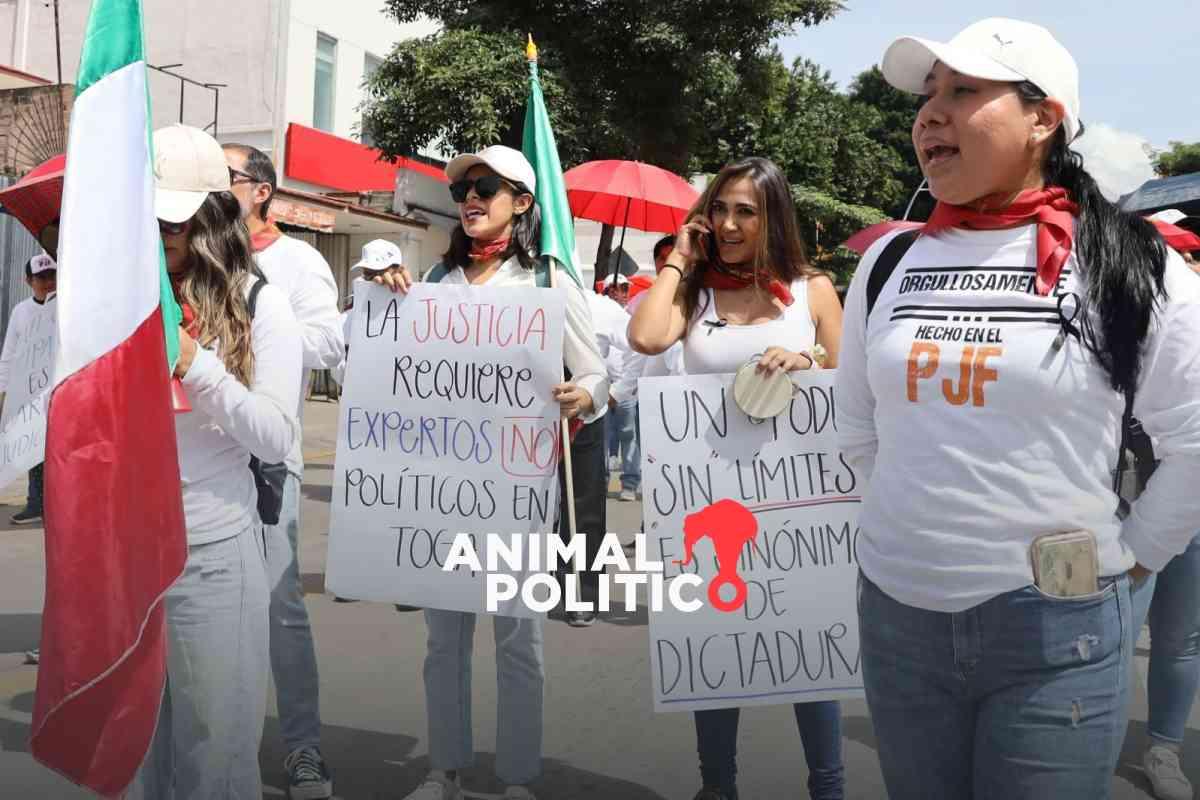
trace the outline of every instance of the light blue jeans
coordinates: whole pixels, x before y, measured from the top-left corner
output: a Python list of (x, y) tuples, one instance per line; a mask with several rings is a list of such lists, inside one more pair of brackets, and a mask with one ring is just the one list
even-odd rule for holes
[(1130, 582), (1126, 576), (1102, 579), (1102, 590), (1084, 598), (1054, 599), (1031, 586), (1001, 595), (959, 614), (928, 611), (898, 603), (860, 572), (858, 605), (864, 684), (890, 800), (1103, 800), (1111, 796), (1112, 776), (1124, 738), (1132, 650)]
[(268, 693), (268, 592), (264, 563), (262, 529), (256, 525), (235, 536), (213, 543), (190, 547), (184, 573), (166, 595), (168, 653), (167, 682), (153, 743), (127, 797), (134, 800), (261, 800), (262, 790), (258, 759)]
[(638, 409), (637, 398), (632, 398), (618, 403), (609, 413), (612, 418), (611, 424), (615, 427), (622, 465), (620, 478), (622, 490), (638, 491), (641, 484), (640, 459), (640, 439), (638, 421)]
[[(493, 616), (496, 651), (498, 708), (495, 763), (497, 776), (507, 785), (525, 785), (536, 779), (541, 773), (544, 674), (542, 620)], [(471, 663), (476, 614), (427, 609), (428, 648), (424, 669), (429, 737), (429, 755), (432, 768), (440, 770), (456, 770), (471, 766), (473, 759), (471, 704)]]
[(319, 687), (318, 670), (310, 621), (305, 603), (298, 560), (298, 541), (300, 522), (300, 479), (289, 473), (286, 479), (279, 524), (265, 527), (267, 574), (270, 588), (270, 660), (276, 691), (282, 737), (288, 752), (307, 746), (320, 746)]
[(1147, 683), (1148, 705), (1148, 735), (1153, 738), (1176, 744), (1181, 743), (1200, 680), (1200, 537), (1193, 539), (1186, 551), (1172, 559), (1162, 571), (1149, 578), (1134, 590), (1134, 600), (1139, 630), (1149, 616), (1151, 644)]

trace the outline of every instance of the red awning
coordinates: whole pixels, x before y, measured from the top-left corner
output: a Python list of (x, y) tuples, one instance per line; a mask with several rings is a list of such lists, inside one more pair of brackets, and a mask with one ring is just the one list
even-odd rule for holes
[(395, 191), (396, 177), (401, 170), (410, 170), (446, 184), (447, 180), (442, 169), (414, 159), (401, 158), (393, 162), (380, 161), (381, 151), (350, 140), (292, 122), (287, 130), (284, 172), (289, 178), (341, 191)]

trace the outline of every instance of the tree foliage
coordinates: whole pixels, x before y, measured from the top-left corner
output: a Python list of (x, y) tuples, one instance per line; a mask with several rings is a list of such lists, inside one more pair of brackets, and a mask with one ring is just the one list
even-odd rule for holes
[(1188, 143), (1177, 141), (1171, 141), (1169, 150), (1156, 153), (1153, 166), (1160, 177), (1169, 177), (1200, 172), (1200, 142)]

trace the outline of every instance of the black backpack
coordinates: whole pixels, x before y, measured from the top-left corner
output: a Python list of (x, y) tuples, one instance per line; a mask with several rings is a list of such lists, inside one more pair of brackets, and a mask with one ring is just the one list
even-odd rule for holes
[[(287, 475), (287, 463), (263, 463), (257, 457), (252, 455), (249, 464), (250, 469), (253, 475), (257, 491), (257, 507), (262, 523), (269, 525), (278, 524), (282, 507), (284, 487)], [(258, 294), (267, 281), (263, 278), (258, 278), (250, 291), (247, 302), (249, 315), (252, 321), (255, 314)]]
[[(1140, 422), (1133, 415), (1133, 391), (1126, 392), (1126, 401), (1121, 428), (1121, 438), (1117, 468), (1114, 476), (1113, 490), (1120, 498), (1121, 507), (1118, 512), (1123, 519), (1128, 514), (1128, 505), (1141, 494), (1157, 466), (1151, 439), (1144, 431)], [(904, 256), (920, 234), (920, 229), (911, 229), (901, 232), (888, 242), (873, 265), (867, 281), (865, 319), (869, 319), (870, 314), (884, 287)]]

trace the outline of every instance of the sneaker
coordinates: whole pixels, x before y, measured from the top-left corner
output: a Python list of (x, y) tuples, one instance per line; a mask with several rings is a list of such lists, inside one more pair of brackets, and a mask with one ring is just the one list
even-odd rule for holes
[(635, 491), (627, 489), (622, 489), (618, 497), (619, 502), (636, 502), (637, 498), (637, 495)]
[(13, 524), (20, 525), (31, 524), (41, 522), (43, 518), (41, 511), (36, 511), (26, 507), (12, 516), (10, 520)]
[(293, 800), (328, 800), (332, 797), (333, 789), (331, 777), (319, 749), (311, 746), (299, 748), (291, 753), (284, 761), (284, 766), (289, 778), (288, 796)]
[(425, 610), (421, 607), (403, 604), (394, 604), (396, 611), (402, 613), (415, 612)]
[(618, 471), (622, 469), (621, 459), (617, 456), (610, 456), (608, 460), (608, 471), (613, 472)]
[(524, 786), (513, 785), (507, 787), (502, 797), (502, 800), (536, 800), (535, 795)]
[(30, 665), (37, 665), (40, 661), (40, 648), (24, 652), (25, 664)]
[(721, 793), (719, 789), (712, 787), (703, 787), (692, 800), (727, 800), (726, 796)]
[(463, 796), (457, 777), (453, 780), (448, 777), (445, 772), (438, 770), (432, 770), (421, 784), (411, 793), (405, 796), (404, 800), (460, 800)]
[(589, 627), (593, 625), (597, 618), (596, 612), (592, 611), (570, 611), (565, 614), (567, 624), (572, 627)]
[(1147, 749), (1143, 757), (1144, 770), (1153, 788), (1154, 795), (1161, 800), (1193, 800), (1193, 786), (1182, 772), (1178, 753), (1168, 747), (1160, 745), (1153, 745)]

